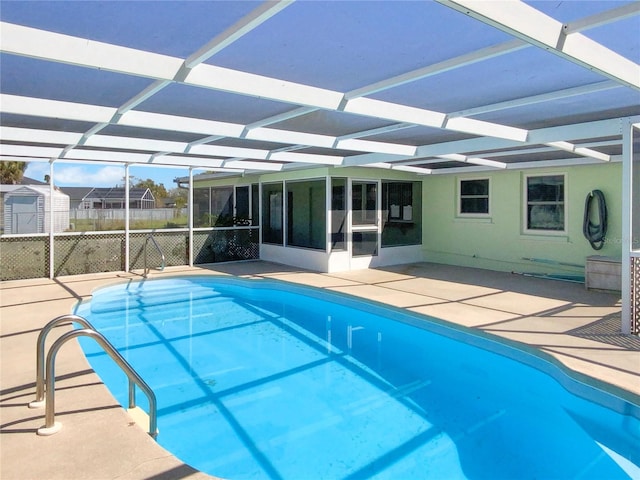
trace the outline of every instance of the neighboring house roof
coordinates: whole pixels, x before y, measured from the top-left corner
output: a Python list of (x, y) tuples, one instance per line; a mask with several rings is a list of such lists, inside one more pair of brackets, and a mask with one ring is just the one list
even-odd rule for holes
[[(112, 199), (125, 199), (125, 188), (95, 188), (90, 194), (91, 198)], [(148, 188), (130, 188), (129, 195), (130, 200), (143, 199), (149, 192), (150, 199), (155, 199)]]
[(48, 185), (47, 183), (42, 181), (36, 180), (32, 178), (27, 177), (23, 177), (19, 183), (21, 185)]
[(61, 190), (68, 195), (72, 201), (82, 201), (95, 187), (60, 187)]

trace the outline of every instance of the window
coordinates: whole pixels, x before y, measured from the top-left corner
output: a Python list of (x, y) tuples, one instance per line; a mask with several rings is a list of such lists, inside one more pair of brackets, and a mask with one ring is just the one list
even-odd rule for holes
[(539, 231), (560, 232), (565, 232), (565, 205), (564, 201), (565, 195), (565, 175), (547, 175), (545, 176), (526, 176), (526, 230), (535, 232)]
[(382, 181), (382, 210), (383, 214), (381, 244), (383, 248), (395, 246), (417, 245), (421, 243), (422, 220), (421, 207), (421, 182), (406, 182)]
[(462, 216), (472, 215), (477, 216), (485, 216), (489, 215), (489, 179), (469, 179), (459, 181), (459, 201), (458, 214)]

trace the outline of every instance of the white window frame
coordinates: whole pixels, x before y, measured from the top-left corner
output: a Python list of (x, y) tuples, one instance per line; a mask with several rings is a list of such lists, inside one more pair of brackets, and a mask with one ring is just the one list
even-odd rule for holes
[[(487, 218), (491, 217), (491, 210), (492, 186), (491, 177), (478, 177), (458, 178), (457, 183), (457, 207), (456, 211), (458, 217), (467, 218)], [(487, 213), (470, 213), (462, 212), (462, 182), (467, 181), (476, 181), (479, 180), (488, 180), (488, 188), (487, 201), (488, 209)], [(477, 196), (477, 198), (483, 197), (485, 196)]]
[[(568, 177), (566, 172), (546, 172), (544, 173), (527, 174), (523, 175), (522, 216), (522, 224), (523, 232), (528, 235), (559, 236), (566, 236), (568, 231), (568, 190)], [(563, 176), (563, 198), (562, 202), (564, 214), (563, 219), (563, 230), (530, 229), (528, 226), (528, 208), (529, 204), (528, 199), (528, 179), (539, 177), (550, 177), (553, 176)]]

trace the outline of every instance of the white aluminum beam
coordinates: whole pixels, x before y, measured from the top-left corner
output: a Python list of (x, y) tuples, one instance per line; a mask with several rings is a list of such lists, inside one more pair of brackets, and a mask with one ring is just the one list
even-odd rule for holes
[(0, 144), (0, 155), (7, 156), (37, 157), (50, 159), (53, 158), (57, 158), (63, 152), (63, 148), (47, 147), (26, 145)]
[(281, 143), (290, 143), (304, 145), (315, 146), (325, 148), (332, 148), (336, 141), (335, 137), (324, 135), (301, 132), (259, 127), (246, 132), (245, 138), (254, 140), (258, 140)]
[(250, 96), (269, 99), (283, 102), (332, 110), (336, 110), (344, 98), (342, 93), (330, 90), (245, 72), (206, 64), (200, 64), (192, 69), (187, 75), (184, 81), (185, 84)]
[(546, 143), (548, 146), (569, 152), (579, 155), (593, 158), (607, 162), (611, 160), (611, 156), (597, 151), (592, 149), (577, 146), (568, 142), (560, 141)]
[[(48, 60), (70, 63), (87, 67), (105, 69), (127, 74), (147, 76), (159, 80), (181, 81), (185, 84), (317, 108), (337, 111), (341, 110), (391, 120), (414, 123), (440, 128), (448, 128), (480, 135), (507, 135), (513, 139), (513, 132), (522, 130), (496, 125), (492, 128), (465, 126), (459, 130), (454, 126), (445, 127), (445, 115), (438, 112), (386, 102), (362, 98), (353, 98), (343, 105), (344, 93), (206, 64), (197, 65), (187, 72), (184, 80), (177, 78), (182, 66), (180, 59), (59, 34), (8, 24), (7, 32), (2, 29), (3, 42), (0, 46), (1, 51)], [(156, 83), (123, 106), (121, 110), (126, 110), (163, 87), (165, 83)], [(83, 54), (73, 50), (85, 44), (91, 46), (91, 52)], [(32, 34), (37, 41), (24, 42), (24, 38)], [(40, 42), (46, 42), (49, 46), (41, 46)], [(130, 114), (133, 110), (127, 110), (124, 115)], [(5, 35), (8, 40), (4, 42)]]
[(197, 145), (190, 149), (189, 153), (218, 157), (240, 157), (258, 160), (265, 160), (269, 154), (269, 150), (254, 149), (238, 147), (232, 147), (220, 145)]
[(115, 108), (76, 103), (19, 96), (4, 94), (0, 94), (0, 109), (3, 113), (7, 113), (36, 116), (40, 117), (59, 118), (100, 123), (108, 123), (116, 113)]
[(282, 170), (283, 164), (276, 163), (262, 162), (239, 160), (229, 160), (224, 162), (223, 166), (226, 167), (236, 169), (253, 170), (276, 171)]
[(173, 80), (183, 63), (182, 59), (77, 37), (42, 30), (4, 22), (0, 22), (0, 48), (2, 52), (92, 68), (158, 79)]
[(200, 157), (175, 156), (171, 155), (155, 155), (150, 161), (149, 163), (156, 165), (187, 166), (196, 168), (217, 168), (222, 166), (225, 160), (221, 159), (216, 159)]
[(20, 142), (29, 142), (53, 144), (67, 145), (72, 144), (77, 144), (82, 138), (83, 134), (79, 133), (21, 128), (0, 126), (0, 140)]
[(232, 137), (239, 138), (244, 129), (244, 125), (208, 120), (147, 112), (131, 110), (122, 115), (118, 120), (117, 124), (135, 127), (149, 128), (165, 130), (186, 132), (203, 134), (208, 135), (222, 135)]
[[(379, 154), (368, 154), (356, 155), (345, 158), (344, 166), (357, 166), (371, 163), (392, 161), (397, 162), (404, 162), (427, 157), (432, 157), (451, 154), (464, 154), (470, 152), (479, 152), (495, 150), (515, 149), (524, 145), (544, 145), (551, 142), (564, 141), (568, 138), (574, 140), (610, 137), (620, 135), (620, 119), (615, 119), (604, 120), (564, 126), (552, 127), (529, 131), (527, 142), (519, 142), (503, 139), (484, 137), (419, 146), (414, 157), (408, 156), (392, 158)], [(510, 153), (518, 154), (518, 150), (514, 150)], [(587, 164), (591, 162), (586, 159)]]
[(630, 60), (577, 32), (567, 34), (562, 23), (532, 7), (522, 2), (514, 0), (497, 2), (466, 0), (436, 0), (445, 5), (543, 49), (614, 80), (633, 89), (640, 90), (640, 65)]
[(298, 163), (305, 163), (323, 165), (340, 165), (343, 163), (344, 157), (339, 156), (321, 155), (290, 152), (278, 152), (268, 155), (270, 160), (282, 161)]

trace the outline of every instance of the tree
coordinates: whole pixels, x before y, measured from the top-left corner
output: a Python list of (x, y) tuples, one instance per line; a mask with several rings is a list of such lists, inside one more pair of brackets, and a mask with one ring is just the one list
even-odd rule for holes
[(15, 185), (20, 183), (24, 175), (24, 173), (27, 167), (27, 163), (18, 161), (9, 161), (5, 162), (3, 160), (0, 164), (0, 184), (11, 184)]
[(174, 188), (169, 191), (169, 196), (175, 203), (175, 207), (180, 209), (185, 207), (188, 202), (188, 189), (180, 188)]
[(155, 207), (164, 207), (164, 199), (169, 196), (167, 191), (163, 184), (157, 184), (151, 179), (141, 180), (141, 179), (131, 186), (134, 188), (148, 188), (154, 196), (155, 200)]

